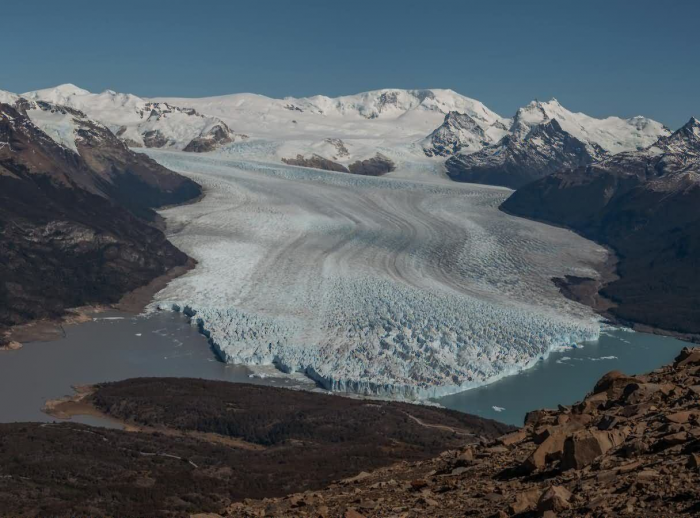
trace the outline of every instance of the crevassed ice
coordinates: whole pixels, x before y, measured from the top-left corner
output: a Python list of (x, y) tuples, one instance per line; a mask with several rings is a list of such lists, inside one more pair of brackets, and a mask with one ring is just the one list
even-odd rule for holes
[(563, 298), (549, 279), (566, 274), (595, 276), (590, 265), (605, 258), (606, 251), (570, 232), (511, 217), (496, 209), (510, 191), (472, 185), (440, 183), (431, 172), (429, 181), (389, 180), (314, 171), (289, 166), (152, 151), (148, 153), (166, 166), (185, 173), (203, 184), (208, 194), (201, 203), (165, 210), (171, 241), (200, 262), (194, 271), (174, 281), (156, 297), (156, 306), (184, 310), (210, 339), (222, 358), (229, 362), (260, 365), (272, 364), (285, 371), (302, 371), (329, 389), (410, 398), (434, 397), (480, 385), (525, 368), (555, 348), (599, 337), (599, 324), (590, 310)]

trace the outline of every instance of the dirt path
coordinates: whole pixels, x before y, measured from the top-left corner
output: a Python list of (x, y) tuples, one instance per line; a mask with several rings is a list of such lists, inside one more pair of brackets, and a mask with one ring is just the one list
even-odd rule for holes
[(445, 425), (433, 424), (427, 423), (416, 417), (408, 413), (405, 413), (408, 417), (421, 426), (428, 428), (439, 429), (439, 430), (448, 431), (455, 433), (459, 435), (470, 436), (475, 436), (475, 434), (456, 428)]

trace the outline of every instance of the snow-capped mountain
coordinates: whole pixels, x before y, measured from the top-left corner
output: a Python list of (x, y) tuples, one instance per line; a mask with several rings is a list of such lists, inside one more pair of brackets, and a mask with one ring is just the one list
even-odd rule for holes
[(541, 124), (553, 119), (557, 120), (562, 129), (581, 141), (596, 144), (609, 153), (614, 154), (624, 151), (629, 151), (643, 149), (654, 143), (662, 136), (669, 135), (670, 131), (660, 123), (641, 116), (624, 119), (617, 117), (608, 117), (604, 119), (599, 119), (580, 113), (573, 113), (562, 106), (555, 98), (547, 102), (533, 101), (526, 106), (518, 110), (513, 120), (511, 132), (521, 137), (525, 136), (533, 126)]
[(116, 302), (124, 293), (144, 285), (173, 267), (184, 264), (188, 258), (167, 241), (166, 236), (151, 223), (159, 217), (152, 209), (197, 198), (202, 192), (198, 184), (165, 168), (143, 154), (132, 152), (105, 127), (72, 108), (43, 101), (29, 101), (0, 91), (0, 178), (0, 245), (2, 294), (0, 298), (0, 343), (6, 342), (8, 327), (35, 319), (60, 317), (65, 309), (88, 304)]
[(454, 180), (472, 183), (478, 183), (516, 188), (533, 180), (560, 170), (578, 167), (604, 158), (607, 154), (600, 146), (582, 141), (563, 130), (557, 119), (553, 119), (530, 127), (529, 132), (521, 138), (512, 133), (504, 137), (498, 144), (486, 147), (476, 153), (452, 156), (446, 163), (447, 174)]
[[(45, 172), (46, 164), (52, 164), (49, 171), (53, 177), (60, 178), (67, 184), (74, 184), (91, 193), (115, 200), (140, 215), (148, 213), (143, 207), (156, 206), (196, 196), (199, 192), (198, 187), (192, 182), (172, 173), (144, 155), (135, 153), (106, 126), (74, 108), (48, 101), (32, 100), (4, 92), (2, 96), (7, 102), (1, 105), (7, 109), (3, 117), (9, 119), (15, 111), (19, 115), (14, 123), (15, 129), (22, 129), (26, 143), (15, 149), (11, 139), (5, 141), (15, 157), (22, 155), (27, 168)], [(52, 141), (51, 145), (46, 143), (47, 138)], [(22, 152), (25, 145), (29, 151)]]
[(93, 119), (102, 122), (131, 147), (147, 147), (185, 149), (189, 151), (210, 151), (220, 146), (246, 137), (242, 135), (235, 135), (223, 121), (215, 117), (205, 116), (191, 108), (172, 105), (168, 103), (154, 102), (129, 94), (123, 94), (108, 90), (99, 94), (94, 94), (73, 85), (68, 84), (53, 88), (24, 93), (22, 97), (32, 100), (44, 101), (77, 109)]
[[(422, 148), (416, 144), (443, 122), (446, 114), (456, 112), (469, 116), (495, 141), (510, 123), (477, 101), (448, 90), (409, 90), (389, 89), (333, 98), (322, 96), (276, 99), (254, 94), (237, 94), (195, 99), (179, 98), (145, 98), (110, 91), (94, 94), (73, 85), (62, 85), (58, 87), (24, 93), (23, 97), (33, 100), (43, 100), (72, 107), (103, 123), (131, 147), (152, 147), (201, 152), (224, 148), (227, 154), (278, 162), (284, 159), (294, 159), (300, 155), (307, 158), (317, 155), (329, 160), (338, 161), (344, 168), (355, 162), (373, 158), (378, 154), (396, 154), (390, 158), (400, 164), (402, 155), (422, 153)], [(249, 135), (253, 141), (249, 146), (245, 141)], [(234, 133), (228, 128), (235, 128), (238, 133)]]
[(667, 172), (672, 171), (677, 172), (692, 168), (700, 174), (700, 120), (692, 116), (689, 122), (669, 136), (661, 138), (652, 146), (647, 149), (648, 153), (656, 155), (662, 155), (660, 162), (663, 169)]
[(295, 131), (301, 130), (306, 133), (330, 127), (345, 132), (345, 136), (386, 136), (397, 130), (400, 136), (423, 136), (434, 129), (450, 111), (464, 112), (487, 126), (503, 119), (478, 101), (461, 95), (451, 90), (433, 89), (417, 90), (385, 89), (334, 98), (320, 95), (302, 98), (287, 97), (283, 99), (276, 99), (254, 94), (237, 94), (197, 99), (177, 98), (159, 98), (154, 100), (192, 107), (203, 113), (227, 120), (240, 120), (243, 128), (256, 136), (280, 134), (285, 128), (272, 128), (271, 123), (295, 123)]
[[(559, 170), (573, 168), (588, 164), (617, 153), (645, 149), (662, 137), (668, 136), (671, 132), (658, 122), (640, 116), (627, 119), (612, 117), (597, 119), (584, 114), (571, 112), (563, 107), (555, 98), (548, 102), (533, 101), (517, 111), (507, 135), (497, 143), (479, 149), (475, 146), (467, 147), (447, 160), (446, 167), (449, 176), (455, 180), (506, 186), (516, 188), (528, 182)], [(451, 135), (452, 145), (459, 144), (464, 138)], [(450, 142), (442, 147), (450, 149)]]

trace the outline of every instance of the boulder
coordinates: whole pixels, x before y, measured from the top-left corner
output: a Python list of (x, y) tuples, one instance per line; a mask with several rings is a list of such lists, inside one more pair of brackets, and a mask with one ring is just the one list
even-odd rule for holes
[(700, 365), (700, 348), (689, 348), (685, 347), (681, 352), (678, 357), (676, 357), (674, 364), (676, 368), (682, 368), (688, 365)]
[(514, 502), (510, 505), (509, 510), (511, 514), (518, 514), (530, 511), (535, 509), (539, 501), (540, 491), (536, 488), (525, 491), (523, 491), (517, 494)]
[(557, 428), (553, 428), (548, 431), (549, 435), (525, 461), (522, 466), (526, 471), (531, 472), (543, 468), (551, 462), (560, 458), (562, 453), (567, 434), (564, 430)]
[(688, 468), (696, 470), (700, 469), (700, 454), (696, 453), (692, 453), (689, 457), (687, 464)]
[(560, 512), (568, 509), (571, 507), (570, 502), (572, 496), (571, 492), (562, 486), (552, 486), (544, 492), (540, 498), (537, 507), (537, 511), (541, 513), (548, 511)]
[(652, 398), (655, 394), (660, 393), (667, 396), (675, 387), (671, 384), (639, 383), (634, 382), (627, 385), (624, 389), (622, 395), (626, 403), (631, 404), (639, 404)]
[(675, 446), (682, 444), (688, 441), (690, 437), (688, 433), (684, 431), (679, 432), (670, 434), (663, 437), (655, 443), (654, 442), (653, 448), (655, 451), (659, 451)]
[(410, 485), (412, 489), (417, 491), (418, 490), (422, 489), (428, 486), (428, 484), (425, 480), (421, 479), (417, 479), (412, 481), (411, 481)]
[(695, 417), (698, 413), (697, 411), (683, 411), (665, 415), (665, 418), (668, 422), (682, 424), (688, 423), (691, 419), (691, 418)]
[(564, 444), (562, 462), (561, 466), (563, 470), (574, 469), (581, 469), (595, 461), (599, 457), (614, 447), (621, 445), (624, 441), (628, 433), (628, 430), (620, 430), (604, 431), (588, 429), (576, 432), (571, 436), (567, 438)]
[(469, 447), (465, 447), (456, 458), (454, 464), (456, 467), (465, 466), (473, 462), (474, 458), (474, 453), (473, 448)]
[(617, 399), (626, 385), (638, 381), (638, 380), (625, 374), (620, 371), (611, 371), (604, 375), (596, 384), (593, 390), (593, 394), (606, 393), (610, 399)]
[(539, 409), (541, 410), (536, 410), (528, 412), (525, 417), (524, 423), (527, 427), (528, 425), (537, 426), (544, 417), (548, 415), (547, 411), (543, 409)]
[(503, 436), (502, 436), (497, 439), (499, 443), (506, 446), (510, 446), (521, 442), (528, 438), (528, 431), (524, 428)]

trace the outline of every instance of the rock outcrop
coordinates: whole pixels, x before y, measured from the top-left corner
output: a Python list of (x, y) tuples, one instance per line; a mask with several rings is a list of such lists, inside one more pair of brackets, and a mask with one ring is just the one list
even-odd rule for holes
[(369, 176), (380, 176), (395, 170), (395, 164), (387, 157), (379, 153), (377, 153), (375, 157), (360, 161), (356, 161), (348, 166), (349, 172), (360, 175)]
[(446, 452), (431, 461), (399, 464), (338, 482), (322, 491), (311, 491), (282, 498), (238, 503), (229, 508), (229, 516), (407, 516), (477, 516), (488, 517), (527, 516), (633, 516), (637, 517), (688, 516), (700, 513), (700, 376), (700, 349), (685, 348), (672, 364), (645, 375), (629, 376), (616, 372), (607, 374), (582, 402), (555, 410), (540, 410), (528, 414), (523, 428), (493, 441), (481, 441), (458, 450)]
[(212, 151), (224, 145), (234, 141), (234, 137), (231, 131), (222, 120), (217, 123), (213, 124), (202, 131), (200, 135), (188, 143), (183, 150), (186, 152), (195, 152), (199, 153)]
[(395, 164), (387, 157), (379, 153), (374, 157), (364, 160), (352, 162), (347, 167), (317, 154), (313, 154), (308, 159), (299, 153), (296, 158), (282, 158), (282, 162), (291, 165), (331, 171), (341, 172), (367, 176), (380, 176), (392, 171), (395, 169)]
[(619, 257), (618, 272), (620, 278), (603, 287), (602, 294), (616, 304), (607, 313), (623, 321), (637, 322), (680, 333), (700, 334), (700, 279), (696, 274), (700, 266), (700, 215), (697, 210), (700, 200), (700, 121), (693, 118), (682, 128), (643, 151), (621, 153), (595, 164), (570, 170), (562, 170), (521, 188), (503, 203), (502, 208), (512, 214), (566, 226), (613, 248)]
[(308, 159), (299, 153), (296, 158), (282, 158), (282, 162), (291, 165), (303, 167), (340, 172), (349, 172), (345, 166), (316, 154), (312, 154)]

